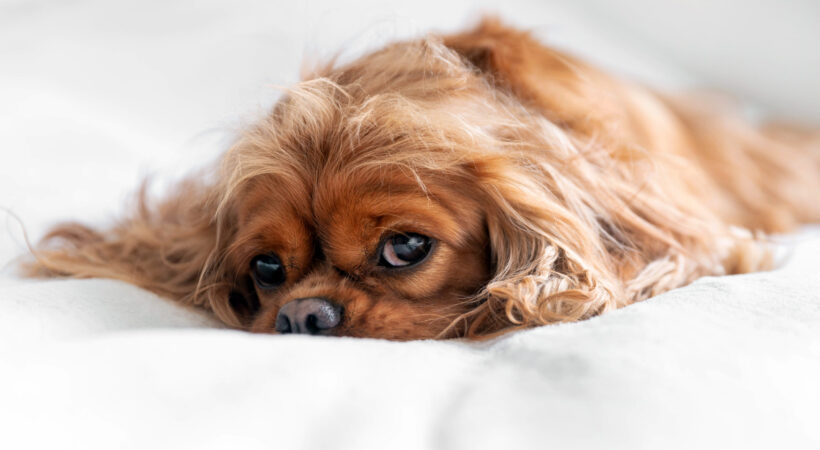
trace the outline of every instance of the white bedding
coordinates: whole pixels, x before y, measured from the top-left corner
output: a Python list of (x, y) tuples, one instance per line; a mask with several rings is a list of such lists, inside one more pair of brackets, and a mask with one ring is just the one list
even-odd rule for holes
[(586, 322), (534, 329), (487, 343), (443, 342), (396, 343), (374, 340), (288, 336), (261, 336), (214, 328), (202, 315), (126, 285), (110, 281), (7, 282), (0, 289), (0, 430), (0, 448), (292, 448), (296, 449), (425, 448), (477, 449), (482, 448), (815, 448), (820, 442), (820, 294), (817, 274), (820, 263), (820, 229), (804, 232), (789, 265), (776, 272), (700, 280), (689, 286)]
[[(24, 280), (14, 276), (12, 258), (25, 250), (19, 224), (9, 213), (0, 213), (0, 350), (0, 448), (157, 449), (305, 449), (694, 448), (820, 448), (820, 227), (810, 227), (788, 239), (792, 252), (783, 268), (773, 272), (700, 280), (689, 286), (586, 322), (538, 328), (485, 343), (447, 342), (394, 343), (374, 340), (252, 335), (225, 329), (201, 311), (188, 309), (127, 284), (108, 280)], [(85, 0), (68, 3), (0, 1), (0, 205), (21, 218), (32, 238), (60, 218), (103, 223), (125, 208), (127, 193), (148, 173), (162, 182), (212, 160), (229, 142), (235, 128), (267, 108), (276, 95), (272, 85), (293, 82), (302, 53), (366, 46), (433, 27), (453, 28), (469, 17), (468, 2), (424, 2), (411, 8), (404, 3), (371, 1), (354, 10), (331, 3), (207, 2), (99, 2)], [(501, 12), (524, 25), (551, 23), (553, 39), (609, 65), (651, 81), (677, 85), (698, 81), (679, 67), (657, 63), (657, 47), (641, 47), (632, 35), (602, 28), (578, 8), (518, 1)], [(764, 86), (759, 99), (778, 95)], [(802, 111), (820, 108), (806, 99)]]

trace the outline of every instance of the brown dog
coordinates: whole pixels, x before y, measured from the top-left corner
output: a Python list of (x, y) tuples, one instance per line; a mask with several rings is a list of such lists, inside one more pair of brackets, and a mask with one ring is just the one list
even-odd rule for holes
[(723, 107), (693, 98), (672, 98), (611, 77), (494, 20), (485, 20), (476, 29), (462, 34), (392, 44), (345, 65), (325, 67), (288, 91), (270, 114), (245, 133), (225, 155), (214, 181), (187, 180), (168, 198), (154, 205), (144, 200), (132, 216), (102, 232), (72, 223), (54, 228), (37, 251), (33, 273), (122, 279), (184, 303), (207, 307), (228, 325), (264, 332), (302, 333), (406, 339), (490, 335), (517, 328), (587, 318), (686, 284), (699, 277), (753, 271), (768, 267), (768, 251), (750, 232), (787, 231), (800, 222), (820, 221), (820, 156), (817, 133), (782, 127), (753, 127)]

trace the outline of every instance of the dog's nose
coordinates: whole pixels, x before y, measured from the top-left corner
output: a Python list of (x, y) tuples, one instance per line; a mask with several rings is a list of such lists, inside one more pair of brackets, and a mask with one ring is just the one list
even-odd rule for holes
[(275, 329), (279, 334), (326, 334), (341, 323), (342, 316), (342, 307), (324, 298), (313, 297), (293, 300), (281, 307), (277, 315)]

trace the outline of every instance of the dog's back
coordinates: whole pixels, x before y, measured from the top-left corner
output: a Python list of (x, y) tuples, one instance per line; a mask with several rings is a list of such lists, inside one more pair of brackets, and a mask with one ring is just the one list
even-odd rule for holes
[(491, 80), (501, 89), (507, 90), (582, 140), (607, 146), (615, 160), (629, 166), (649, 162), (663, 174), (658, 179), (667, 193), (693, 214), (701, 215), (708, 211), (729, 224), (767, 232), (787, 232), (799, 224), (820, 221), (820, 130), (780, 124), (753, 125), (743, 120), (728, 100), (704, 95), (662, 95), (641, 86), (609, 76), (570, 56), (542, 45), (527, 33), (501, 25), (497, 20), (487, 19), (472, 31), (445, 37), (445, 44), (459, 52), (480, 70), (491, 74)]

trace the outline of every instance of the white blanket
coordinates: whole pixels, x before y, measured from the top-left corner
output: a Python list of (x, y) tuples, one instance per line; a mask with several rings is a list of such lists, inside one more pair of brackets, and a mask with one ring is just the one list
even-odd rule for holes
[(702, 279), (689, 286), (589, 321), (523, 331), (489, 343), (433, 342), (396, 343), (374, 340), (293, 336), (262, 336), (215, 328), (202, 315), (121, 283), (106, 281), (7, 282), (0, 289), (0, 430), (0, 448), (292, 448), (296, 449), (427, 448), (475, 449), (522, 448), (815, 448), (820, 442), (820, 281), (820, 230), (803, 233), (788, 266), (775, 272)]
[[(820, 448), (820, 228), (809, 228), (791, 238), (793, 252), (784, 268), (773, 272), (700, 280), (689, 286), (586, 322), (538, 328), (481, 344), (454, 341), (398, 343), (361, 339), (253, 335), (225, 329), (201, 311), (188, 309), (127, 284), (108, 280), (27, 280), (14, 277), (12, 258), (26, 250), (18, 222), (0, 211), (0, 262), (6, 269), (0, 280), (0, 448), (155, 449), (408, 449), (605, 448), (609, 449), (774, 448)], [(327, 1), (300, 6), (299, 2), (100, 2), (84, 0), (66, 3), (7, 1), (0, 4), (0, 206), (19, 216), (34, 239), (51, 223), (65, 218), (102, 224), (126, 207), (127, 193), (149, 172), (162, 181), (212, 160), (227, 145), (234, 129), (267, 108), (276, 95), (272, 85), (293, 82), (302, 55), (369, 46), (432, 27), (453, 29), (469, 17), (468, 2), (383, 2), (364, 2), (357, 9)], [(656, 62), (661, 50), (618, 30), (610, 19), (595, 21), (555, 3), (516, 1), (500, 12), (524, 26), (550, 23), (553, 40), (645, 79), (679, 85), (692, 80), (683, 69)], [(753, 72), (744, 82), (758, 87), (774, 81), (756, 81)], [(742, 78), (741, 61), (725, 69)], [(759, 99), (779, 97), (764, 86)], [(796, 34), (801, 22), (782, 24)], [(802, 111), (813, 106), (806, 94)]]

